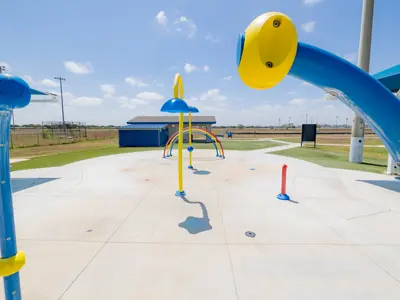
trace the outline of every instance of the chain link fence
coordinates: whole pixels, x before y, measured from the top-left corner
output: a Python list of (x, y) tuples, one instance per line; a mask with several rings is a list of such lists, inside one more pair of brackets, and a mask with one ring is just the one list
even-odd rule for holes
[(76, 143), (77, 142), (91, 140), (96, 140), (113, 139), (118, 136), (118, 130), (95, 130), (87, 129), (85, 136), (79, 131), (69, 131), (68, 135), (62, 134), (64, 133), (56, 134), (44, 131), (28, 132), (24, 132), (23, 130), (11, 131), (10, 140), (10, 148), (20, 148), (42, 146), (55, 145)]

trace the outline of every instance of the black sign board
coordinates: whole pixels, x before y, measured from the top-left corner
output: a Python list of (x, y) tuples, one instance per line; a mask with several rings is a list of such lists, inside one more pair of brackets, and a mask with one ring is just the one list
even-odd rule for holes
[(316, 143), (317, 125), (315, 124), (302, 124), (301, 144), (302, 147), (303, 142), (314, 142), (314, 148), (316, 147)]

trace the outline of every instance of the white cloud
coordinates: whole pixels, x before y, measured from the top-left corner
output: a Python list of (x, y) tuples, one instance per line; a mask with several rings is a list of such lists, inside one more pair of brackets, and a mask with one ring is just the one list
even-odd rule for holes
[(184, 65), (184, 69), (186, 73), (190, 73), (198, 69), (196, 66), (188, 63), (187, 63)]
[(253, 107), (247, 108), (241, 110), (240, 113), (247, 115), (261, 114), (265, 114), (267, 112), (277, 112), (281, 110), (282, 108), (283, 107), (277, 104), (270, 104), (266, 103), (264, 104), (258, 105)]
[(67, 61), (63, 63), (65, 67), (69, 72), (71, 72), (75, 74), (88, 74), (93, 72), (93, 70), (90, 63), (82, 63), (71, 61)]
[(213, 43), (218, 43), (220, 42), (220, 38), (217, 36), (213, 36), (215, 35), (208, 34), (207, 36), (206, 34), (205, 40), (210, 42)]
[(345, 59), (352, 63), (356, 63), (357, 57), (358, 57), (358, 53), (356, 52), (352, 52), (354, 53), (349, 53), (345, 55), (344, 54), (344, 59)]
[(162, 83), (160, 83), (155, 80), (153, 80), (152, 85), (159, 86), (157, 87), (162, 87), (165, 85)]
[(114, 95), (116, 90), (114, 85), (110, 84), (102, 84), (104, 85), (100, 85), (100, 88), (102, 92), (103, 92), (105, 97), (110, 97)]
[(224, 101), (228, 98), (226, 96), (222, 95), (220, 89), (216, 88), (212, 89), (211, 89), (202, 94), (199, 98), (199, 100), (204, 101), (208, 100), (217, 101)]
[(54, 81), (50, 79), (44, 79), (40, 81), (41, 84), (49, 87), (56, 87), (57, 85), (58, 84)]
[(121, 103), (125, 101), (127, 101), (130, 99), (126, 96), (119, 96), (115, 98), (118, 100), (116, 101), (119, 101)]
[(309, 100), (305, 98), (295, 98), (289, 101), (290, 106), (291, 105), (294, 105), (299, 106), (303, 105)]
[(323, 108), (323, 109), (328, 110), (334, 110), (336, 107), (333, 105), (325, 105)]
[(314, 99), (311, 100), (311, 102), (316, 104), (317, 103), (322, 103), (326, 101), (325, 98), (325, 96), (322, 97)]
[(130, 103), (133, 104), (142, 105), (146, 105), (150, 104), (146, 101), (141, 99), (133, 98), (135, 99), (131, 99)]
[(200, 66), (200, 68), (195, 65), (188, 63), (187, 62), (184, 66), (184, 71), (187, 73), (191, 73), (195, 71), (197, 71), (201, 69), (205, 72), (207, 72), (211, 69), (210, 68), (208, 65), (204, 65), (202, 69)]
[(231, 80), (233, 76), (225, 76), (223, 79), (223, 80), (230, 81)]
[(72, 99), (69, 103), (72, 106), (86, 107), (89, 106), (97, 106), (101, 105), (104, 101), (104, 100), (99, 98), (93, 97), (88, 97), (82, 96), (84, 97), (80, 97)]
[(214, 88), (202, 93), (200, 96), (196, 97), (192, 97), (187, 100), (190, 102), (196, 102), (192, 104), (195, 105), (201, 111), (222, 111), (226, 110), (227, 106), (227, 97), (221, 93), (220, 89), (216, 88)]
[(159, 11), (156, 16), (156, 20), (158, 23), (159, 24), (165, 27), (166, 27), (168, 23), (168, 19), (167, 16), (166, 16), (164, 11)]
[(131, 76), (126, 78), (125, 77), (125, 82), (131, 85), (131, 86), (138, 87), (147, 87), (148, 85), (148, 84), (139, 79), (135, 78)]
[(316, 21), (312, 21), (305, 23), (301, 24), (301, 27), (305, 32), (309, 33), (313, 32), (315, 29)]
[(69, 100), (67, 99), (72, 99), (76, 97), (71, 93), (69, 92), (63, 92), (63, 98)]
[[(138, 105), (147, 105), (149, 104), (148, 101), (141, 99), (136, 98), (130, 99), (128, 97), (124, 96), (117, 97), (117, 99), (120, 104), (121, 102), (121, 107), (124, 108), (132, 110), (137, 108)], [(140, 96), (139, 93), (138, 95)]]
[(174, 23), (176, 27), (175, 30), (180, 33), (187, 35), (189, 38), (193, 38), (195, 35), (197, 31), (197, 27), (193, 20), (192, 20), (185, 16), (182, 16)]
[(126, 108), (131, 110), (136, 109), (136, 105), (134, 104), (128, 103), (125, 103), (121, 104), (122, 109), (123, 108)]
[(145, 100), (150, 100), (148, 101), (155, 100), (163, 100), (164, 98), (164, 96), (158, 93), (154, 92), (141, 92), (136, 95), (136, 99)]
[(168, 17), (167, 17), (165, 12), (163, 11), (159, 11), (156, 16), (155, 18), (158, 24), (162, 26), (167, 29), (167, 33), (173, 30), (190, 38), (192, 38), (196, 35), (197, 29), (197, 27), (194, 21), (186, 16), (182, 16), (177, 19), (173, 24), (169, 25)]
[[(23, 75), (22, 78), (30, 85), (36, 84), (35, 83), (35, 82), (33, 78), (31, 77), (33, 76), (27, 75)], [(1, 66), (1, 62), (0, 64)]]
[(323, 2), (325, 0), (305, 0), (302, 2), (306, 5), (312, 6), (319, 3)]

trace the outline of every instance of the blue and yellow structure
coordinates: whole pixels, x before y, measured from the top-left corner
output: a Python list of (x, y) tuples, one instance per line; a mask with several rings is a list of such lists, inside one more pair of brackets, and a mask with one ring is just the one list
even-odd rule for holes
[(161, 112), (175, 113), (179, 113), (179, 119), (178, 142), (178, 189), (175, 194), (182, 197), (186, 195), (186, 194), (183, 188), (183, 129), (184, 113), (189, 113), (190, 109), (186, 102), (183, 100), (184, 96), (184, 89), (181, 75), (178, 73), (174, 77), (173, 94), (174, 97), (165, 102), (161, 108)]
[(366, 72), (348, 61), (327, 51), (305, 43), (299, 42), (296, 28), (293, 22), (287, 15), (277, 12), (269, 12), (261, 15), (252, 21), (243, 34), (239, 35), (237, 46), (237, 67), (240, 78), (249, 87), (260, 90), (272, 88), (281, 82), (287, 74), (310, 83), (322, 89), (326, 92), (339, 99), (363, 118), (373, 129), (380, 138), (396, 162), (400, 164), (400, 132), (398, 124), (398, 119), (400, 115), (400, 100), (392, 92), (392, 87), (388, 87)]
[(188, 119), (189, 123), (189, 144), (188, 148), (189, 156), (189, 164), (188, 168), (193, 170), (192, 155), (194, 149), (192, 146), (192, 113), (199, 113), (199, 111), (196, 107), (190, 106), (189, 109)]
[(12, 195), (9, 157), (10, 135), (10, 128), (12, 113), (13, 109), (25, 107), (30, 103), (31, 95), (31, 91), (29, 85), (21, 78), (9, 75), (0, 74), (0, 247), (1, 251), (0, 266), (0, 275), (3, 279), (5, 296), (6, 300), (21, 300), (21, 293), (19, 272), (25, 263), (25, 253), (17, 250), (15, 226)]

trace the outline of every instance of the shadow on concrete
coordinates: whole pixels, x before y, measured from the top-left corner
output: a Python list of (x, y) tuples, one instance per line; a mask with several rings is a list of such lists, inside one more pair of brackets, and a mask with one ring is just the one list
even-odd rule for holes
[(189, 201), (186, 197), (182, 197), (180, 198), (189, 204), (199, 204), (202, 210), (203, 217), (200, 218), (191, 216), (187, 217), (185, 221), (180, 223), (179, 222), (179, 227), (186, 229), (190, 234), (196, 234), (207, 231), (212, 230), (212, 226), (211, 226), (209, 217), (208, 216), (208, 212), (206, 206), (201, 202), (193, 202)]
[(387, 165), (385, 164), (380, 164), (372, 163), (362, 162), (363, 165), (375, 166), (382, 167), (387, 167)]
[(11, 188), (13, 193), (14, 193), (27, 189), (46, 183), (52, 181), (59, 179), (60, 178), (12, 178), (11, 181)]
[(208, 175), (212, 172), (205, 170), (199, 170), (195, 169), (193, 173), (193, 174), (198, 175)]
[(358, 181), (366, 183), (375, 185), (386, 189), (400, 193), (400, 181), (381, 180), (358, 180)]

